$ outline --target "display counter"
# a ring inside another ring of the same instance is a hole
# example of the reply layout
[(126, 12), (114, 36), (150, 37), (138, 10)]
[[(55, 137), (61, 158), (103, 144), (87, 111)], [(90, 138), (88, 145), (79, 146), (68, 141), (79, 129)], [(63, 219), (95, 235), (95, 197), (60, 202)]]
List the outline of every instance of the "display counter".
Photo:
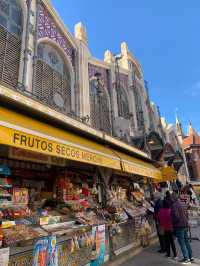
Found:
[[(82, 266), (87, 264), (91, 261), (92, 247), (93, 246), (86, 247), (82, 247), (77, 250), (73, 252), (71, 252), (70, 248), (70, 244), (71, 238), (67, 237), (58, 237), (57, 241), (58, 265), (61, 266), (74, 265), (78, 266)], [(31, 266), (33, 265), (33, 261), (34, 245), (26, 247), (16, 247), (10, 248), (10, 253), (9, 266)]]

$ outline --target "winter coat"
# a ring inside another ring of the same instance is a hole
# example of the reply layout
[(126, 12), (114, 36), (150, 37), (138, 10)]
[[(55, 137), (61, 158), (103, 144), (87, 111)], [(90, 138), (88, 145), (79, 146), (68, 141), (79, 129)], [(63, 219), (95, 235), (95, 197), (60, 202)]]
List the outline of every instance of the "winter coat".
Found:
[(176, 200), (172, 205), (172, 209), (171, 213), (172, 217), (172, 221), (174, 229), (184, 228), (188, 227), (188, 217), (187, 210), (184, 208), (179, 200)]
[(158, 213), (158, 220), (161, 228), (165, 231), (172, 231), (173, 229), (172, 218), (171, 213), (171, 209), (163, 208), (161, 208)]

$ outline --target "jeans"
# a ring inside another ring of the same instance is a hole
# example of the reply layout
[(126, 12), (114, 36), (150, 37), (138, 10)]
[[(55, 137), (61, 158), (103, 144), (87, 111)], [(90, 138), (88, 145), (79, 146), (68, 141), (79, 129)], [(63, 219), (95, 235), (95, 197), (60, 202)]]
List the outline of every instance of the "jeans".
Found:
[(173, 256), (176, 257), (177, 257), (176, 247), (175, 246), (173, 232), (171, 231), (165, 231), (165, 241), (167, 256), (170, 257), (170, 252), (172, 248)]
[(175, 233), (179, 244), (183, 255), (184, 259), (191, 259), (192, 257), (192, 251), (191, 246), (189, 241), (188, 230), (187, 228), (179, 228), (175, 230)]

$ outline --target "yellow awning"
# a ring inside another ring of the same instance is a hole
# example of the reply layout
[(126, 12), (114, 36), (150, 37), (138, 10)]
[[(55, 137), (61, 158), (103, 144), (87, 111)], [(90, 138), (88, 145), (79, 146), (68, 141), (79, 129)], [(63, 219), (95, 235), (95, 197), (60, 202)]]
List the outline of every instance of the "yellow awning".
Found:
[(55, 156), (86, 163), (108, 167), (114, 169), (121, 170), (120, 159), (116, 156), (108, 148), (89, 140), (66, 131), (58, 129), (54, 127), (22, 115), (6, 109), (1, 107), (0, 108), (0, 143), (3, 144), (20, 148), (53, 156)]
[(161, 179), (159, 180), (155, 180), (160, 183), (162, 182), (173, 181), (177, 179), (177, 173), (175, 169), (173, 167), (167, 166), (168, 167), (164, 167), (160, 168), (161, 175)]
[(161, 174), (160, 170), (156, 168), (156, 167), (149, 163), (133, 157), (125, 154), (123, 153), (117, 152), (118, 156), (121, 158), (123, 171), (125, 172), (143, 176), (152, 178), (157, 179), (161, 179)]
[(153, 178), (160, 179), (160, 171), (151, 164), (119, 152), (97, 143), (79, 136), (70, 132), (59, 129), (39, 121), (17, 113), (2, 107), (0, 107), (0, 144), (2, 144), (24, 149), (49, 155), (82, 162), (101, 166), (130, 173)]

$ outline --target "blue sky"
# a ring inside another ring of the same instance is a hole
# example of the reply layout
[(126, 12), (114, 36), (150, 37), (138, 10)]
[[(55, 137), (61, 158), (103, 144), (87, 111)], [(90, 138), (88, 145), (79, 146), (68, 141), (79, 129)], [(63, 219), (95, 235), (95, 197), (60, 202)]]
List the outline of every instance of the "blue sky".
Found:
[(200, 0), (103, 0), (99, 1), (95, 0), (51, 0), (54, 6), (70, 31), (73, 32), (74, 28), (74, 24), (80, 21), (83, 22), (87, 29), (89, 41), (89, 45), (92, 55), (102, 60), (105, 49), (109, 49), (114, 53), (120, 52), (120, 43), (125, 40), (128, 44), (129, 48), (141, 63), (144, 71), (145, 79), (149, 82), (149, 86), (151, 98), (160, 108), (162, 116), (165, 116), (168, 121), (174, 123), (176, 108), (185, 130), (190, 119), (194, 127), (200, 132), (200, 61)]

